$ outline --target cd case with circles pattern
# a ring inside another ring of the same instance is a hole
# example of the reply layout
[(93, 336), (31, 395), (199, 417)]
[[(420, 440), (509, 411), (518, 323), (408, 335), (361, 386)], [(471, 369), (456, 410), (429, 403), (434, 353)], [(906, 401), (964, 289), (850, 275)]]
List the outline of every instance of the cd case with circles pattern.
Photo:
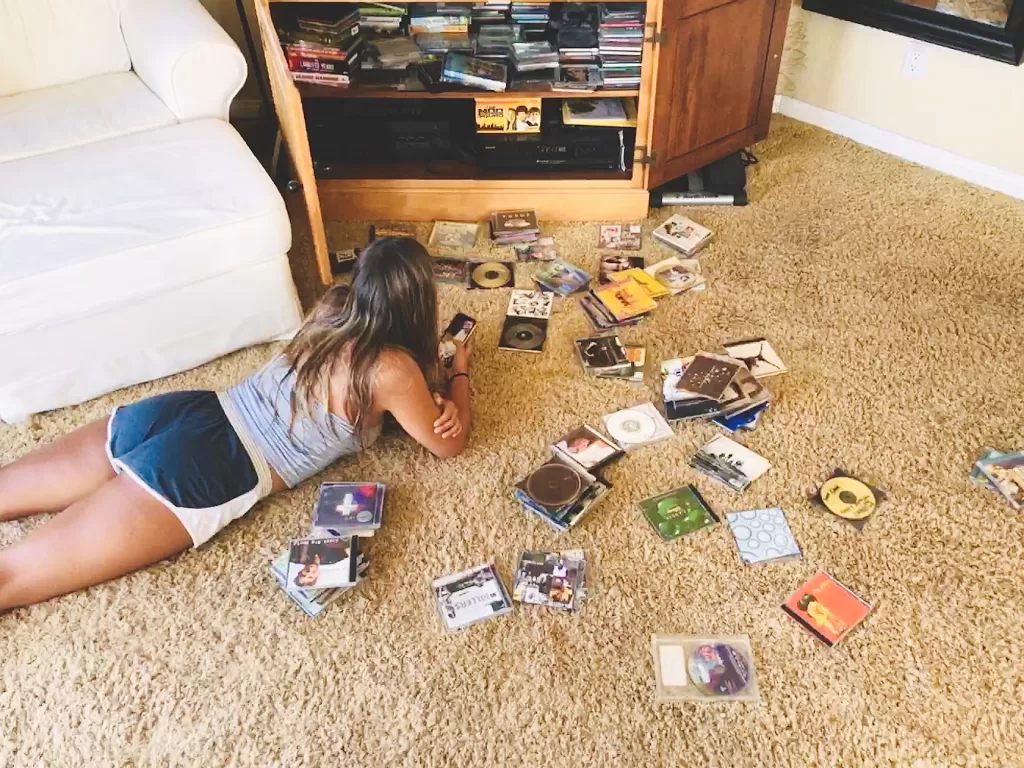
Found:
[(767, 508), (727, 513), (726, 520), (735, 540), (740, 555), (745, 565), (755, 565), (761, 563), (800, 558), (802, 553), (791, 531), (782, 508)]

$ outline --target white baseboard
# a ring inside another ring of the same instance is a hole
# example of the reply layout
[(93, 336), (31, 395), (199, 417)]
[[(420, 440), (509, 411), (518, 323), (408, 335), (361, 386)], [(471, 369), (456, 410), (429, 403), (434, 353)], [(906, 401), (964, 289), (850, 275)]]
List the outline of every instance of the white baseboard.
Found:
[(824, 129), (870, 147), (986, 188), (1004, 193), (1018, 199), (1024, 199), (1024, 176), (957, 155), (948, 151), (856, 120), (783, 95), (776, 95), (774, 104), (776, 112)]

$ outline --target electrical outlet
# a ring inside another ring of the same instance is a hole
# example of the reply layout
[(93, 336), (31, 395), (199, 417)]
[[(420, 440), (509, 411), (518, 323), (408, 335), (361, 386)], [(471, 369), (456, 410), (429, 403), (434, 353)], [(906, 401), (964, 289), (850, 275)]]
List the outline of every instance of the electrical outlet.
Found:
[(913, 42), (908, 45), (904, 60), (902, 72), (903, 76), (910, 79), (920, 79), (924, 78), (927, 72), (929, 51), (927, 46), (918, 42)]

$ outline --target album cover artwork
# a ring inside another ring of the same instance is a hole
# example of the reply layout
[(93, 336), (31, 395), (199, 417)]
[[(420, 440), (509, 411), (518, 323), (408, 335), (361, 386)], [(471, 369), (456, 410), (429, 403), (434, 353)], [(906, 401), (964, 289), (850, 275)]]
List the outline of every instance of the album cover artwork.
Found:
[(458, 312), (446, 328), (443, 337), (449, 338), (460, 343), (465, 343), (469, 339), (476, 327), (476, 320), (462, 312)]
[(386, 486), (380, 483), (353, 483), (329, 482), (321, 485), (318, 499), (314, 511), (313, 527), (341, 534), (356, 532), (363, 536), (372, 535), (372, 531), (381, 525)]
[(812, 634), (831, 648), (843, 639), (872, 612), (871, 606), (824, 571), (820, 571), (788, 598), (781, 608)]
[(477, 238), (478, 224), (460, 222), (436, 221), (428, 242), (428, 246), (434, 248), (444, 248), (466, 250), (474, 249)]
[(712, 231), (681, 215), (675, 214), (653, 231), (653, 237), (663, 243), (687, 256), (691, 256), (705, 246), (712, 238)]
[(657, 306), (653, 298), (635, 280), (628, 279), (620, 281), (613, 281), (593, 289), (592, 293), (598, 300), (612, 315), (619, 322), (632, 319), (652, 311)]
[(543, 319), (549, 318), (553, 307), (554, 294), (539, 291), (518, 290), (513, 290), (507, 309), (506, 315), (510, 316)]
[(692, 259), (683, 260), (676, 257), (671, 257), (646, 268), (644, 271), (652, 277), (669, 292), (675, 295), (691, 290), (696, 290), (703, 287), (705, 281), (700, 272), (699, 262)]
[(468, 263), (469, 277), (469, 287), (477, 289), (497, 289), (515, 286), (515, 279), (514, 262), (489, 261), (485, 262), (472, 261)]
[(706, 353), (698, 353), (688, 364), (676, 387), (699, 396), (721, 401), (726, 395), (730, 385), (744, 366), (740, 361), (728, 357)]
[(589, 373), (613, 369), (629, 368), (631, 364), (626, 356), (624, 346), (618, 336), (597, 336), (575, 340), (574, 343), (581, 363), (585, 371)]
[(593, 471), (602, 468), (623, 455), (622, 449), (611, 440), (588, 425), (583, 425), (560, 438), (552, 447), (555, 451), (589, 471)]
[(583, 550), (569, 550), (560, 552), (523, 552), (519, 559), (513, 584), (512, 597), (514, 601), (569, 611), (577, 609), (580, 603), (585, 569)]
[(358, 537), (312, 537), (292, 540), (290, 544), (286, 583), (287, 589), (292, 590), (322, 589), (354, 585), (358, 578)]
[(438, 579), (433, 582), (436, 604), (446, 631), (453, 632), (487, 619), (507, 614), (512, 610), (511, 599), (493, 563), (475, 567), (463, 572)]
[(463, 260), (450, 258), (437, 257), (432, 260), (433, 273), (436, 279), (439, 283), (466, 285), (468, 281), (469, 269), (469, 262)]
[(746, 340), (730, 342), (723, 345), (730, 356), (739, 360), (745, 364), (755, 378), (761, 379), (785, 373), (789, 370), (770, 343), (764, 337)]
[(603, 225), (600, 228), (598, 247), (602, 249), (629, 251), (640, 251), (642, 243), (642, 224), (627, 224)]
[(516, 254), (519, 261), (554, 261), (557, 257), (557, 253), (554, 239), (550, 237), (538, 238), (535, 243), (529, 244), (517, 244), (512, 246)]
[(632, 269), (644, 269), (645, 265), (644, 257), (640, 256), (631, 256), (619, 254), (605, 254), (601, 256), (599, 264), (599, 283), (603, 284), (611, 282), (611, 273), (621, 272)]
[(546, 342), (548, 321), (545, 319), (511, 316), (505, 318), (499, 341), (499, 349), (507, 351), (541, 353)]
[(613, 283), (626, 281), (632, 279), (653, 299), (661, 298), (665, 296), (669, 295), (669, 290), (660, 282), (643, 269), (636, 268), (632, 268), (628, 270), (613, 272), (609, 275), (610, 279)]
[(778, 507), (726, 513), (726, 520), (735, 540), (738, 551), (745, 565), (752, 565), (801, 557), (801, 552), (782, 509)]
[(524, 230), (537, 230), (539, 227), (535, 211), (531, 210), (495, 212), (491, 217), (491, 229), (493, 237), (518, 233)]
[(560, 260), (556, 260), (545, 264), (536, 274), (534, 278), (539, 285), (563, 296), (569, 295), (576, 291), (584, 289), (591, 280), (591, 276), (577, 267)]
[(624, 350), (627, 358), (630, 363), (630, 367), (626, 368), (600, 371), (596, 372), (597, 377), (608, 378), (639, 383), (643, 383), (645, 376), (645, 366), (647, 357), (646, 348), (642, 346), (632, 345), (624, 345)]
[(718, 517), (693, 485), (687, 485), (656, 495), (638, 503), (646, 520), (663, 539), (668, 541), (718, 523)]
[(990, 447), (983, 447), (980, 452), (978, 459), (972, 467), (969, 478), (970, 483), (976, 487), (999, 492), (998, 489), (985, 474), (978, 463), (983, 460), (1003, 455), (1002, 452), (996, 450)]
[(691, 466), (735, 491), (742, 492), (754, 481), (770, 469), (771, 464), (763, 457), (725, 436), (719, 435), (704, 445), (691, 460)]

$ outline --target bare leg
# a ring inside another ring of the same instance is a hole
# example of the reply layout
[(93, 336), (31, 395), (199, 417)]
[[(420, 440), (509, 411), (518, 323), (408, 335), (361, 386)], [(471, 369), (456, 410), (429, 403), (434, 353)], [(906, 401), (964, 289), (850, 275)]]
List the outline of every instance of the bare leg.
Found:
[(16, 544), (0, 552), (0, 612), (37, 603), (110, 580), (165, 559), (190, 547), (192, 540), (185, 528), (171, 511), (126, 475), (109, 481), (87, 498), (74, 504)]
[(39, 449), (6, 466), (0, 467), (0, 522), (34, 514), (59, 511), (86, 497), (114, 477), (115, 473), (106, 456), (107, 418), (91, 423), (50, 444)]

